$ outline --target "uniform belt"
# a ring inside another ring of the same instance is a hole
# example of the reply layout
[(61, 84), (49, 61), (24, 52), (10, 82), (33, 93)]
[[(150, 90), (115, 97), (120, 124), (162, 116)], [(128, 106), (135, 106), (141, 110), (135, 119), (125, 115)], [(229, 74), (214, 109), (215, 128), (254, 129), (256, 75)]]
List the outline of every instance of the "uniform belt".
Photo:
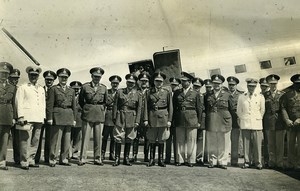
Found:
[(56, 105), (58, 106), (54, 106), (54, 107), (66, 109), (68, 108), (72, 108), (72, 106), (60, 105)]
[(110, 110), (114, 109), (113, 108), (112, 106), (109, 106), (105, 109)]
[(123, 108), (122, 106), (120, 110), (128, 110), (126, 111), (131, 110), (136, 110), (136, 108), (127, 106), (123, 106)]
[(168, 108), (167, 106), (162, 107), (154, 106), (150, 108), (152, 109), (150, 110), (156, 110), (154, 111), (160, 110), (164, 110)]
[(0, 100), (0, 104), (11, 104), (12, 102), (8, 100)]
[(103, 102), (98, 102), (94, 101), (96, 102), (87, 102), (87, 104), (96, 105), (103, 105), (105, 103)]
[(195, 108), (193, 107), (186, 107), (182, 106), (182, 107), (177, 108), (182, 111), (189, 110), (195, 110)]

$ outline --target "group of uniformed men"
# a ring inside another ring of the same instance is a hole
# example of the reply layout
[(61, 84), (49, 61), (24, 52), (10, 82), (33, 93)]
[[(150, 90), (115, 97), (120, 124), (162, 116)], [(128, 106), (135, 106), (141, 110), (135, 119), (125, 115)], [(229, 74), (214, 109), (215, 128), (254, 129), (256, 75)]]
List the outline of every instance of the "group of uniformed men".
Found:
[[(44, 72), (45, 86), (41, 86), (37, 83), (42, 70), (38, 67), (26, 67), (29, 82), (17, 87), (20, 71), (7, 62), (0, 62), (0, 170), (7, 170), (6, 157), (9, 134), (13, 139), (13, 157), (15, 164), (26, 170), (30, 167), (39, 167), (42, 147), (42, 140), (45, 133), (44, 150), (44, 161), (51, 167), (55, 167), (57, 163), (61, 165), (71, 166), (69, 159), (77, 159), (79, 167), (85, 165), (87, 161), (87, 152), (91, 134), (93, 130), (94, 156), (94, 164), (102, 166), (105, 156), (108, 138), (110, 138), (109, 160), (113, 160), (113, 166), (120, 165), (121, 146), (124, 142), (124, 151), (123, 164), (130, 166), (137, 161), (139, 142), (144, 137), (144, 160), (149, 167), (155, 165), (156, 147), (158, 147), (158, 165), (164, 167), (171, 162), (172, 144), (173, 148), (175, 166), (187, 165), (192, 168), (195, 163), (202, 164), (208, 162), (208, 168), (218, 167), (227, 170), (227, 165), (238, 166), (240, 140), (242, 140), (244, 160), (242, 168), (249, 168), (253, 166), (260, 170), (264, 167), (273, 168), (300, 168), (300, 74), (296, 74), (291, 77), (293, 84), (292, 88), (286, 92), (278, 91), (277, 86), (280, 76), (273, 74), (259, 80), (251, 78), (246, 79), (247, 85), (247, 92), (241, 92), (237, 89), (238, 79), (232, 75), (227, 78), (228, 88), (223, 87), (225, 79), (222, 75), (216, 74), (209, 79), (203, 80), (183, 71), (180, 78), (169, 78), (170, 87), (163, 85), (167, 77), (164, 73), (157, 71), (151, 77), (146, 71), (137, 76), (130, 74), (125, 75), (126, 88), (117, 88), (122, 79), (119, 75), (110, 76), (111, 89), (100, 83), (104, 70), (99, 67), (92, 68), (90, 72), (92, 81), (83, 84), (78, 81), (72, 81), (68, 87), (68, 79), (72, 73), (66, 68), (62, 68), (54, 72), (49, 70)], [(284, 162), (284, 146), (286, 134), (288, 134), (288, 166)], [(262, 161), (262, 141), (264, 141), (264, 165)], [(204, 84), (207, 91), (203, 94), (199, 91)], [(258, 83), (260, 84), (261, 92), (255, 91)], [(133, 146), (132, 159), (129, 158), (131, 146)], [(53, 84), (58, 77), (58, 85)]]

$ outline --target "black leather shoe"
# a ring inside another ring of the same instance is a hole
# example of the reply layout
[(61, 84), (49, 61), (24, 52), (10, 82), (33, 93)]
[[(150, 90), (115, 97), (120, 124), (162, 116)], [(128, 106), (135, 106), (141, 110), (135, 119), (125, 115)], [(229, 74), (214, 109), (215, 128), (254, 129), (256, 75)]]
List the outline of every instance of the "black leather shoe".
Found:
[(51, 167), (55, 167), (56, 165), (57, 164), (52, 164), (52, 163), (48, 165)]
[(82, 166), (85, 165), (85, 162), (80, 162), (79, 161), (78, 166)]
[(226, 171), (227, 167), (226, 165), (221, 165), (219, 166), (221, 169), (225, 169)]
[(59, 163), (60, 165), (67, 166), (71, 166), (71, 164), (69, 163), (64, 163), (63, 162)]
[(29, 167), (27, 166), (21, 166), (21, 169), (25, 170), (29, 170)]
[(181, 163), (175, 163), (175, 166), (181, 166)]
[(78, 160), (80, 158), (76, 156), (72, 156), (71, 159), (76, 160)]
[(7, 172), (8, 168), (7, 166), (2, 166), (1, 165), (0, 170), (6, 170)]
[(189, 167), (193, 167), (194, 165), (191, 163), (187, 163), (188, 168)]
[(94, 161), (94, 164), (99, 166), (103, 166), (104, 164), (102, 162), (98, 161)]
[(214, 168), (214, 165), (213, 164), (209, 164), (208, 167), (209, 168)]
[(39, 168), (39, 164), (29, 164), (29, 167), (35, 168)]

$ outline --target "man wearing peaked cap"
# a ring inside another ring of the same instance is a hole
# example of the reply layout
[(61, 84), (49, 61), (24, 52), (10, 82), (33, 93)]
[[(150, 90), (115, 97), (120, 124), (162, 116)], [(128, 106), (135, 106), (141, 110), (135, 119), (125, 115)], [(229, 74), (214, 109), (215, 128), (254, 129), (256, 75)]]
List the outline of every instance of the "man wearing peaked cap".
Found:
[(211, 168), (215, 167), (217, 165), (223, 169), (227, 169), (228, 157), (229, 157), (230, 137), (230, 132), (232, 128), (232, 120), (231, 115), (229, 111), (231, 110), (231, 106), (229, 103), (229, 99), (230, 95), (229, 92), (222, 89), (222, 83), (226, 80), (223, 76), (219, 74), (214, 74), (211, 78), (213, 85), (213, 91), (206, 94), (204, 99), (206, 104), (205, 112), (206, 110), (207, 132), (206, 130), (207, 138), (207, 145), (209, 165), (208, 167)]
[(238, 119), (236, 111), (237, 111), (237, 105), (238, 97), (239, 97), (241, 93), (237, 90), (237, 84), (239, 83), (239, 79), (233, 76), (230, 76), (226, 79), (228, 83), (229, 94), (230, 93), (229, 99), (229, 103), (231, 106), (229, 111), (230, 111), (232, 118), (232, 128), (230, 137), (231, 139), (231, 166), (238, 166), (239, 148), (241, 144), (240, 143), (241, 138), (240, 137), (240, 128), (238, 123)]
[(265, 112), (263, 120), (263, 125), (264, 133), (266, 133), (267, 138), (268, 142), (267, 147), (268, 145), (268, 156), (269, 156), (268, 160), (265, 160), (265, 164), (267, 163), (268, 167), (275, 168), (283, 168), (284, 143), (284, 139), (286, 131), (283, 126), (282, 119), (280, 113), (280, 99), (284, 92), (277, 90), (277, 83), (280, 78), (277, 74), (272, 74), (268, 76), (267, 75), (266, 79), (270, 86), (269, 90), (264, 93), (265, 101)]
[(20, 76), (20, 70), (14, 68), (10, 74), (8, 78), (9, 83), (11, 83), (11, 84), (16, 86), (18, 84)]
[(83, 126), (82, 130), (83, 134), (81, 147), (80, 160), (78, 164), (80, 166), (86, 164), (88, 147), (90, 139), (91, 132), (93, 129), (94, 133), (93, 139), (94, 145), (94, 164), (102, 166), (103, 162), (101, 157), (102, 133), (105, 120), (105, 111), (108, 95), (107, 87), (100, 82), (101, 79), (104, 72), (103, 68), (97, 67), (90, 70), (92, 81), (83, 85), (79, 95), (79, 104), (83, 109), (81, 118), (83, 121)]
[[(255, 93), (255, 89), (257, 85), (258, 79), (248, 78), (246, 79), (248, 92), (241, 94), (238, 99), (237, 110), (237, 114), (240, 120), (240, 126), (242, 133), (242, 137), (244, 145), (244, 163), (243, 168), (249, 168), (252, 161), (256, 168), (260, 170), (262, 169), (261, 150), (261, 145), (263, 137), (262, 131), (263, 129), (263, 125), (262, 121), (265, 111), (265, 100), (262, 94)], [(253, 155), (253, 161), (249, 158)]]
[[(19, 129), (20, 146), (20, 150), (21, 168), (27, 170), (31, 167), (38, 167), (38, 164), (35, 163), (35, 157), (38, 147), (41, 131), (42, 124), (43, 124), (46, 117), (45, 113), (46, 109), (46, 105), (45, 101), (46, 99), (45, 95), (45, 91), (42, 86), (37, 83), (41, 69), (38, 67), (34, 67), (30, 66), (26, 68), (26, 72), (28, 73), (29, 83), (19, 86), (17, 90), (16, 97), (17, 112), (18, 120), (18, 124), (17, 129)], [(35, 142), (31, 142), (31, 140), (36, 140)]]
[(135, 82), (136, 83), (138, 79), (135, 75), (131, 74), (127, 74), (125, 77), (125, 78), (127, 82), (131, 82), (134, 83), (133, 85), (135, 86)]
[[(13, 126), (14, 120), (16, 117), (15, 113), (14, 100), (16, 88), (14, 85), (7, 83), (7, 79), (13, 68), (12, 65), (6, 62), (0, 62), (0, 116), (0, 170), (8, 170), (8, 167), (6, 165), (6, 158), (8, 142), (9, 133), (12, 126)], [(15, 137), (13, 137), (14, 139), (15, 141)], [(18, 162), (20, 161), (15, 161)]]
[(261, 90), (261, 92), (262, 94), (267, 91), (268, 91), (269, 87), (269, 85), (266, 79), (267, 78), (260, 78), (259, 81), (260, 86)]
[[(44, 151), (44, 162), (47, 164), (49, 164), (50, 147), (51, 137), (51, 125), (48, 124), (46, 120), (41, 129), (40, 139), (38, 148), (35, 159), (35, 163), (38, 164), (39, 164), (41, 156), (42, 145), (44, 133), (45, 132)], [(53, 85), (54, 81), (57, 77), (56, 73), (54, 71), (48, 70), (43, 73), (45, 84), (44, 88), (46, 97), (46, 101), (47, 103), (48, 91)], [(47, 104), (46, 105), (47, 107)]]
[(181, 80), (177, 78), (173, 77), (169, 79), (170, 84), (173, 85), (179, 85), (181, 82)]
[(144, 162), (148, 162), (149, 160), (149, 144), (148, 140), (146, 136), (147, 128), (144, 124), (144, 109), (146, 98), (149, 92), (149, 82), (151, 77), (150, 76), (148, 72), (145, 71), (138, 75), (139, 91), (141, 92), (142, 96), (142, 107), (141, 112), (142, 110), (141, 116), (141, 120), (137, 129), (137, 135), (133, 142), (133, 156), (130, 162), (136, 162), (137, 160), (138, 151), (139, 145), (139, 140), (143, 138), (144, 138)]
[(192, 81), (194, 77), (190, 74), (186, 72), (181, 72), (181, 76), (180, 80), (183, 81), (183, 80), (188, 81)]
[(293, 83), (292, 89), (283, 94), (282, 98), (280, 99), (282, 100), (281, 105), (283, 120), (289, 131), (289, 136), (288, 141), (289, 139), (288, 163), (288, 167), (294, 169), (299, 170), (300, 158), (300, 146), (299, 142), (300, 138), (300, 107), (299, 103), (300, 97), (300, 74), (294, 74), (290, 79)]
[(196, 91), (200, 91), (200, 88), (204, 85), (204, 81), (200, 78), (197, 77), (193, 79), (193, 81), (192, 79), (193, 87)]
[[(47, 102), (47, 112), (46, 112), (48, 124), (52, 125), (50, 137), (51, 142), (50, 149), (49, 161), (50, 167), (55, 167), (57, 161), (59, 158), (59, 165), (70, 166), (69, 159), (68, 161), (69, 156), (71, 139), (71, 128), (76, 125), (76, 116), (77, 110), (76, 106), (75, 91), (66, 84), (71, 73), (67, 68), (62, 68), (57, 70), (56, 75), (57, 73), (59, 83), (50, 88), (48, 93)], [(60, 156), (58, 150), (58, 145), (61, 145)]]
[(103, 161), (105, 158), (106, 149), (107, 145), (108, 138), (110, 138), (110, 147), (109, 160), (115, 160), (115, 151), (114, 153), (115, 147), (115, 141), (113, 135), (114, 124), (112, 118), (112, 111), (115, 100), (117, 89), (118, 91), (119, 84), (122, 80), (122, 78), (121, 77), (117, 75), (114, 75), (108, 78), (111, 83), (111, 87), (112, 88), (108, 89), (108, 95), (107, 99), (106, 108), (105, 119), (104, 126), (102, 134), (102, 143), (101, 156)]

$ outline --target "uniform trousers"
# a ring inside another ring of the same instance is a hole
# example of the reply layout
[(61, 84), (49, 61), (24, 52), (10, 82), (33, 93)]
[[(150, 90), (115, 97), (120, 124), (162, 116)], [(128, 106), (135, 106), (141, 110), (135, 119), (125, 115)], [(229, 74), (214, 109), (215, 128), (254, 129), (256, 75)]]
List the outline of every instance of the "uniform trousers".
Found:
[(199, 159), (203, 162), (204, 162), (204, 158), (205, 146), (205, 140), (206, 142), (205, 137), (206, 131), (204, 130), (198, 130), (197, 133), (197, 148), (196, 155), (197, 159)]
[(97, 162), (102, 162), (101, 156), (102, 140), (103, 123), (97, 122), (91, 122), (83, 121), (82, 136), (82, 143), (81, 147), (80, 160), (81, 162), (85, 162), (87, 158), (87, 154), (88, 146), (90, 139), (92, 128), (93, 130), (93, 134), (94, 152), (94, 161)]
[(120, 126), (115, 126), (113, 131), (113, 135), (115, 139), (116, 143), (123, 143), (121, 142), (125, 140), (125, 143), (132, 143), (132, 141), (136, 138), (137, 134), (137, 130), (136, 129), (132, 127), (128, 128), (118, 127)]
[(71, 126), (55, 125), (54, 124), (51, 128), (51, 140), (49, 162), (51, 164), (56, 164), (57, 160), (58, 162), (59, 144), (60, 146), (60, 153), (59, 162), (62, 163), (68, 163), (68, 159), (71, 139)]
[(249, 157), (252, 155), (253, 155), (253, 161), (254, 163), (257, 167), (262, 166), (261, 159), (262, 159), (262, 155), (261, 151), (262, 141), (263, 137), (262, 130), (254, 130), (242, 129), (242, 135), (244, 146), (244, 156), (245, 164), (250, 164), (250, 162), (252, 162)]
[(239, 147), (240, 143), (239, 145), (240, 139), (240, 129), (238, 128), (233, 128), (231, 131), (231, 153), (230, 151), (231, 155), (231, 164), (234, 165), (238, 164), (239, 153), (239, 149), (240, 145)]
[(51, 128), (53, 127), (47, 124), (44, 124), (41, 128), (41, 130), (39, 144), (35, 159), (35, 162), (38, 163), (39, 163), (41, 156), (42, 145), (44, 132), (45, 132), (44, 150), (44, 160), (47, 164), (49, 161), (50, 150), (50, 146)]
[[(295, 130), (293, 129), (289, 131), (289, 146), (288, 155), (289, 167), (294, 168), (300, 168), (300, 130)], [(296, 145), (297, 142), (297, 147)]]
[(169, 128), (165, 127), (151, 127), (153, 128), (149, 128), (146, 134), (147, 138), (149, 141), (149, 143), (154, 143), (158, 142), (159, 144), (163, 144), (169, 137), (170, 136), (170, 132)]
[(263, 154), (264, 162), (266, 165), (269, 161), (269, 153), (268, 146), (269, 148), (268, 144), (269, 140), (268, 142), (269, 135), (267, 134), (269, 134), (269, 130), (263, 129)]
[(34, 165), (35, 163), (35, 157), (38, 147), (40, 136), (41, 131), (42, 123), (30, 123), (31, 127), (31, 130), (19, 130), (20, 146), (20, 162), (22, 167), (27, 167), (30, 165)]
[(165, 159), (168, 163), (169, 162), (171, 161), (172, 145), (173, 143), (173, 149), (174, 161), (176, 161), (177, 154), (176, 143), (176, 129), (175, 127), (171, 127), (170, 130), (170, 135), (168, 139), (166, 141), (166, 155)]
[(184, 163), (185, 161), (189, 163), (194, 164), (196, 161), (196, 151), (197, 143), (196, 145), (197, 139), (197, 130), (198, 129), (194, 128), (176, 127), (176, 131), (177, 151), (177, 163)]
[(268, 142), (269, 160), (269, 166), (272, 167), (283, 167), (284, 148), (284, 140), (286, 131), (284, 130), (269, 130), (268, 135)]
[(71, 138), (70, 155), (72, 157), (77, 157), (75, 158), (79, 157), (78, 154), (80, 149), (82, 136), (82, 128), (80, 127), (72, 127), (71, 130)]
[(9, 134), (11, 127), (12, 126), (6, 125), (0, 125), (0, 167), (2, 166), (6, 166), (6, 158), (7, 152), (8, 140)]
[[(114, 126), (110, 126), (104, 125), (104, 128), (102, 134), (103, 138), (102, 136), (103, 142), (106, 142), (107, 143), (109, 137), (111, 141), (110, 142), (110, 154), (112, 154), (113, 156), (114, 152), (114, 146), (115, 148), (114, 142), (114, 138), (113, 134)], [(106, 144), (105, 145), (106, 147)], [(105, 149), (106, 151), (106, 148)]]
[(228, 132), (217, 132), (207, 131), (207, 141), (208, 157), (209, 163), (212, 165), (226, 165), (228, 164), (229, 150), (228, 150), (230, 147), (230, 131)]
[(13, 154), (13, 158), (15, 163), (18, 164), (20, 163), (20, 150), (19, 141), (20, 143), (19, 138), (19, 131), (20, 130), (16, 129), (16, 125), (14, 125), (13, 127), (12, 125), (11, 132), (12, 138)]

